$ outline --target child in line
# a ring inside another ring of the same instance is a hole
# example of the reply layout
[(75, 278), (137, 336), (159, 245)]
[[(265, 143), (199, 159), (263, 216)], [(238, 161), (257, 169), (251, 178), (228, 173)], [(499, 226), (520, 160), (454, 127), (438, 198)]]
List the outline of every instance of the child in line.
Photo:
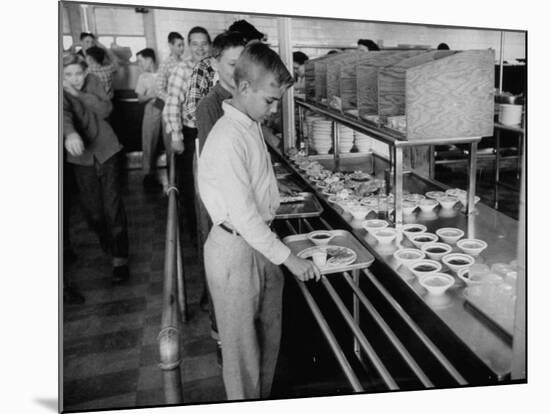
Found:
[(267, 398), (270, 394), (280, 343), (281, 330), (283, 275), (279, 265), (283, 264), (300, 280), (320, 279), (319, 270), (311, 261), (299, 258), (271, 231), (270, 224), (280, 203), (276, 179), (261, 129), (261, 122), (271, 113), (275, 112), (282, 95), (293, 83), (292, 77), (277, 54), (266, 45), (258, 42), (247, 45), (236, 63), (234, 75), (235, 86), (232, 99), (222, 103), (224, 114), (210, 131), (199, 160), (198, 179), (200, 196), (214, 224), (204, 247), (204, 258), (208, 285), (211, 291), (222, 348), (223, 361), (223, 378), (227, 396), (229, 400)]
[(81, 200), (82, 208), (90, 226), (98, 235), (102, 249), (112, 254), (113, 271), (112, 278), (114, 284), (129, 280), (128, 259), (128, 241), (127, 220), (121, 194), (120, 173), (116, 155), (123, 148), (106, 119), (112, 111), (112, 104), (97, 76), (87, 73), (87, 63), (77, 54), (69, 54), (63, 57), (63, 127), (64, 145), (67, 151), (67, 162), (73, 164), (73, 169)]

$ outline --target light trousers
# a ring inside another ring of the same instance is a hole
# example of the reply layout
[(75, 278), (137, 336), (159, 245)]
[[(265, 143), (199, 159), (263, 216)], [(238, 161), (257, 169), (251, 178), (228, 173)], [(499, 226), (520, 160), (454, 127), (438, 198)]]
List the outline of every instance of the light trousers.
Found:
[(142, 169), (145, 175), (150, 174), (156, 169), (157, 148), (159, 136), (161, 132), (162, 118), (162, 111), (157, 108), (149, 102), (145, 105), (142, 126), (142, 149), (143, 153), (142, 164)]
[(242, 237), (227, 232), (218, 226), (213, 226), (204, 247), (205, 270), (216, 313), (217, 326), (222, 347), (223, 367), (223, 378), (228, 400), (267, 398), (270, 394), (279, 350), (281, 333), (282, 295), (284, 277), (280, 268), (269, 261), (260, 253), (248, 245)]

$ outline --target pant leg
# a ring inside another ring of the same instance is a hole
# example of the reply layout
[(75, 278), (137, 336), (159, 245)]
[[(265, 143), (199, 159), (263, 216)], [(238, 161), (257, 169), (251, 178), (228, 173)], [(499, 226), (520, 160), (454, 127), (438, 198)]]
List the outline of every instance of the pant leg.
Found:
[(72, 198), (74, 191), (74, 174), (72, 165), (65, 160), (65, 156), (64, 154), (63, 167), (63, 173), (62, 203), (63, 212), (62, 216), (63, 222), (62, 221), (63, 230), (63, 248), (66, 250), (71, 248), (70, 237), (70, 221)]
[(89, 166), (73, 165), (74, 176), (79, 192), (81, 207), (87, 222), (90, 227), (98, 236), (101, 244), (105, 246), (109, 246), (111, 241), (106, 230), (106, 222), (103, 210), (103, 201), (100, 180), (96, 170), (95, 166)]
[(170, 134), (167, 133), (167, 128), (166, 123), (163, 118), (161, 120), (163, 143), (165, 148), (166, 160), (167, 173), (169, 172), (170, 164), (170, 160), (172, 152), (171, 147), (171, 138)]
[[(205, 268), (215, 307), (220, 339), (222, 344), (223, 366), (223, 375), (227, 396), (229, 400), (261, 398), (263, 389), (270, 388), (276, 361), (279, 347), (281, 307), (279, 290), (282, 286), (281, 282), (273, 279), (266, 283), (268, 264), (267, 259), (253, 249), (240, 237), (226, 232), (217, 226), (213, 226), (205, 246)], [(265, 378), (266, 384), (261, 383)], [(268, 345), (271, 340), (275, 342)]]
[(195, 186), (193, 170), (193, 160), (195, 153), (195, 141), (197, 134), (197, 128), (190, 128), (183, 126), (184, 142), (184, 151), (178, 159), (178, 167), (179, 187), (181, 190), (183, 207), (190, 235), (192, 239), (195, 239), (197, 235), (197, 228), (195, 208)]
[(126, 264), (128, 256), (128, 240), (127, 219), (122, 198), (122, 194), (120, 182), (120, 174), (118, 161), (116, 155), (99, 166), (102, 197), (103, 199), (103, 209), (106, 220), (107, 229), (113, 241), (112, 248), (113, 261), (115, 265)]
[(161, 118), (162, 112), (151, 104), (147, 103), (144, 109), (144, 113), (142, 125), (142, 148), (143, 152), (142, 163), (142, 169), (145, 175), (149, 174), (156, 169), (156, 158), (159, 134), (161, 130)]

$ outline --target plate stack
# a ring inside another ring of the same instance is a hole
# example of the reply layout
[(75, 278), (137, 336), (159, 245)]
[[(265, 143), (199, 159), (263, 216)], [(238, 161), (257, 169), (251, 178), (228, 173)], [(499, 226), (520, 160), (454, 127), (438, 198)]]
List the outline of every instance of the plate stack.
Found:
[(348, 127), (338, 124), (339, 142), (339, 151), (342, 153), (349, 153), (353, 147), (354, 137), (354, 131)]
[(312, 132), (310, 135), (310, 141), (313, 145), (318, 154), (327, 154), (332, 146), (332, 121), (322, 118), (317, 117), (313, 119), (311, 129), (308, 130)]
[(321, 120), (326, 119), (319, 115), (312, 112), (308, 112), (305, 116), (305, 121), (303, 125), (303, 132), (306, 137), (310, 138), (310, 135), (312, 135), (312, 125), (314, 120)]
[(369, 136), (356, 131), (354, 131), (355, 135), (355, 144), (358, 151), (358, 152), (362, 153), (366, 153), (371, 151), (372, 149), (372, 142), (373, 138), (369, 137)]

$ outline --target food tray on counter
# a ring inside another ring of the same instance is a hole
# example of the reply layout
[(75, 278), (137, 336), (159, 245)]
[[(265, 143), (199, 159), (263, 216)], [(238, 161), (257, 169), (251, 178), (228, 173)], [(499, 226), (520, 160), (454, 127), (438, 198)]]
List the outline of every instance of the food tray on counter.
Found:
[(300, 192), (295, 194), (298, 196), (303, 197), (303, 201), (285, 203), (281, 202), (280, 206), (276, 212), (275, 219), (287, 219), (302, 218), (317, 217), (321, 215), (323, 211), (323, 208), (314, 194), (307, 192)]
[[(320, 268), (321, 274), (327, 274), (340, 273), (346, 271), (368, 268), (374, 262), (374, 258), (362, 244), (349, 232), (345, 230), (334, 230), (330, 231), (335, 237), (329, 242), (329, 246), (338, 246), (345, 247), (352, 250), (357, 256), (356, 260), (352, 263), (345, 265), (328, 265)], [(304, 250), (315, 246), (315, 244), (308, 239), (308, 233), (288, 236), (281, 240), (289, 247), (293, 254), (297, 255)], [(324, 246), (318, 246), (321, 248)]]
[(291, 175), (292, 175), (292, 171), (291, 171), (283, 164), (279, 162), (275, 162), (274, 164), (273, 162), (273, 167), (276, 178), (279, 179), (285, 178)]

